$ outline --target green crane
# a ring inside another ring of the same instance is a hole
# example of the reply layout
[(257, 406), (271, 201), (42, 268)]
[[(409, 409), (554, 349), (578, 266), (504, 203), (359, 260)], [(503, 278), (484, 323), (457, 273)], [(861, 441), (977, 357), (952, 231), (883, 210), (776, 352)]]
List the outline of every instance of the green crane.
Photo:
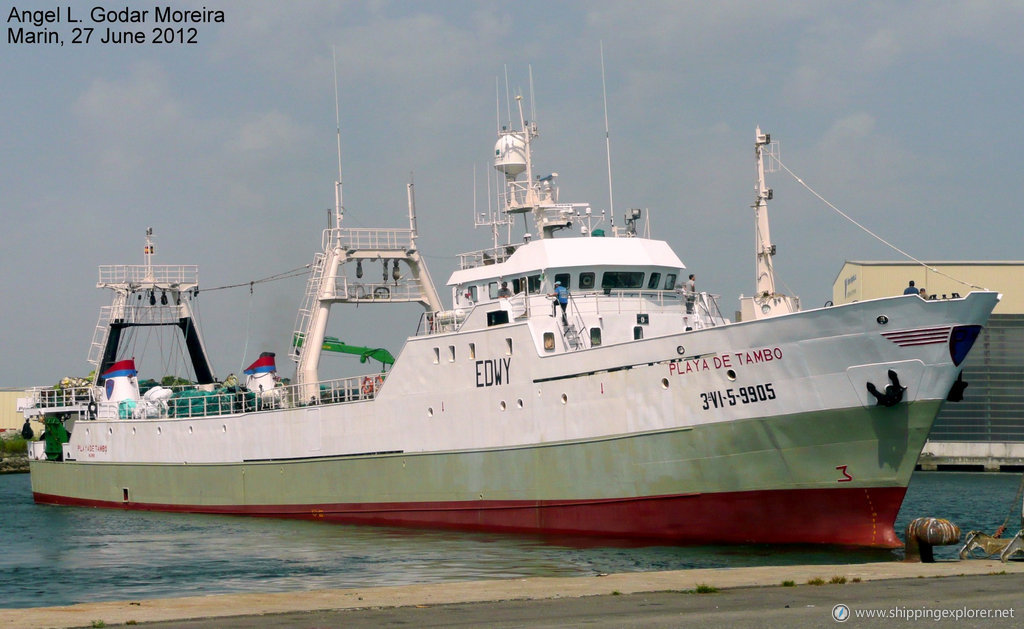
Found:
[[(389, 351), (383, 348), (371, 348), (367, 347), (350, 345), (345, 343), (336, 337), (325, 336), (322, 348), (322, 350), (359, 356), (361, 363), (366, 363), (369, 358), (382, 362), (382, 371), (388, 366), (392, 365), (395, 359)], [(301, 347), (304, 339), (303, 334), (296, 334), (293, 340), (294, 347)]]

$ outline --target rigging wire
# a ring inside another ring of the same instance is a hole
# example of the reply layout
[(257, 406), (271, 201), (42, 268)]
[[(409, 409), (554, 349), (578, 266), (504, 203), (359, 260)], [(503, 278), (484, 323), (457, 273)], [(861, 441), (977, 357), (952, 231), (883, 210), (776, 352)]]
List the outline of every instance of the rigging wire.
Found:
[(958, 283), (981, 290), (988, 290), (983, 287), (975, 285), (950, 275), (918, 259), (884, 239), (845, 213), (812, 188), (776, 157), (772, 157), (775, 162), (813, 195), (844, 218), (885, 245), (907, 258), (931, 271)]
[(246, 360), (251, 333), (251, 327), (254, 302), (254, 292), (253, 288), (254, 282), (250, 282), (250, 289), (245, 336), (245, 342), (238, 372), (244, 372)]
[(201, 292), (208, 292), (249, 286), (251, 290), (253, 285), (297, 277), (307, 274), (311, 265), (307, 264), (306, 265), (287, 271), (259, 279), (240, 283), (202, 289)]

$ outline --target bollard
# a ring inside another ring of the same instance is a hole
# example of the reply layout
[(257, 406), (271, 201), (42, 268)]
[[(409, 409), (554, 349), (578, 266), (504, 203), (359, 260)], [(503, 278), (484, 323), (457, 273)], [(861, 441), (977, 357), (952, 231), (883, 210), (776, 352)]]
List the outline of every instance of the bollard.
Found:
[(905, 557), (904, 561), (930, 563), (934, 563), (933, 546), (938, 545), (950, 545), (959, 543), (960, 533), (959, 527), (948, 520), (929, 517), (921, 517), (910, 522), (906, 528)]

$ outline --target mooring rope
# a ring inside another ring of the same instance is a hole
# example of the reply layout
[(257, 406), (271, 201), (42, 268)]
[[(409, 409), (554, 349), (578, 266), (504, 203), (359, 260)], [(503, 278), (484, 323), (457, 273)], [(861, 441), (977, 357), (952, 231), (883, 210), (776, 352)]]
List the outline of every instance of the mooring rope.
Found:
[[(1005, 530), (1011, 518), (1014, 514), (1018, 504), (1024, 494), (1024, 474), (1022, 474), (1020, 484), (1015, 498), (1011, 505), (1011, 506), (1006, 518), (1001, 526), (996, 531), (992, 537), (999, 538)], [(1022, 512), (1022, 527), (1024, 527), (1024, 512)]]
[(907, 258), (931, 271), (963, 285), (980, 290), (987, 290), (986, 288), (972, 284), (943, 272), (918, 259), (886, 240), (863, 225), (841, 210), (812, 188), (776, 157), (772, 157), (773, 161), (789, 174), (813, 195), (841, 216), (859, 228), (885, 245)]

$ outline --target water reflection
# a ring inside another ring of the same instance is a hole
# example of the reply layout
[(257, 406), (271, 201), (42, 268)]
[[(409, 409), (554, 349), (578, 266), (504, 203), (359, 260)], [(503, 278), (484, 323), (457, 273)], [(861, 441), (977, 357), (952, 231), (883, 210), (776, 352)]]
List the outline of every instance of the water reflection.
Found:
[[(95, 601), (187, 596), (199, 594), (344, 588), (538, 576), (580, 576), (606, 573), (734, 566), (872, 562), (899, 558), (899, 552), (815, 546), (652, 546), (627, 540), (509, 535), (338, 525), (304, 521), (124, 511), (33, 505), (27, 475), (0, 476), (0, 503), (5, 505), (4, 529), (8, 538), (0, 564), (0, 607), (21, 607)], [(964, 532), (975, 528), (992, 530), (1001, 523), (1017, 489), (1018, 475), (934, 473), (915, 476), (896, 527), (900, 534), (908, 521), (921, 515), (945, 517), (959, 524)], [(956, 547), (936, 548), (939, 559), (954, 556)]]

